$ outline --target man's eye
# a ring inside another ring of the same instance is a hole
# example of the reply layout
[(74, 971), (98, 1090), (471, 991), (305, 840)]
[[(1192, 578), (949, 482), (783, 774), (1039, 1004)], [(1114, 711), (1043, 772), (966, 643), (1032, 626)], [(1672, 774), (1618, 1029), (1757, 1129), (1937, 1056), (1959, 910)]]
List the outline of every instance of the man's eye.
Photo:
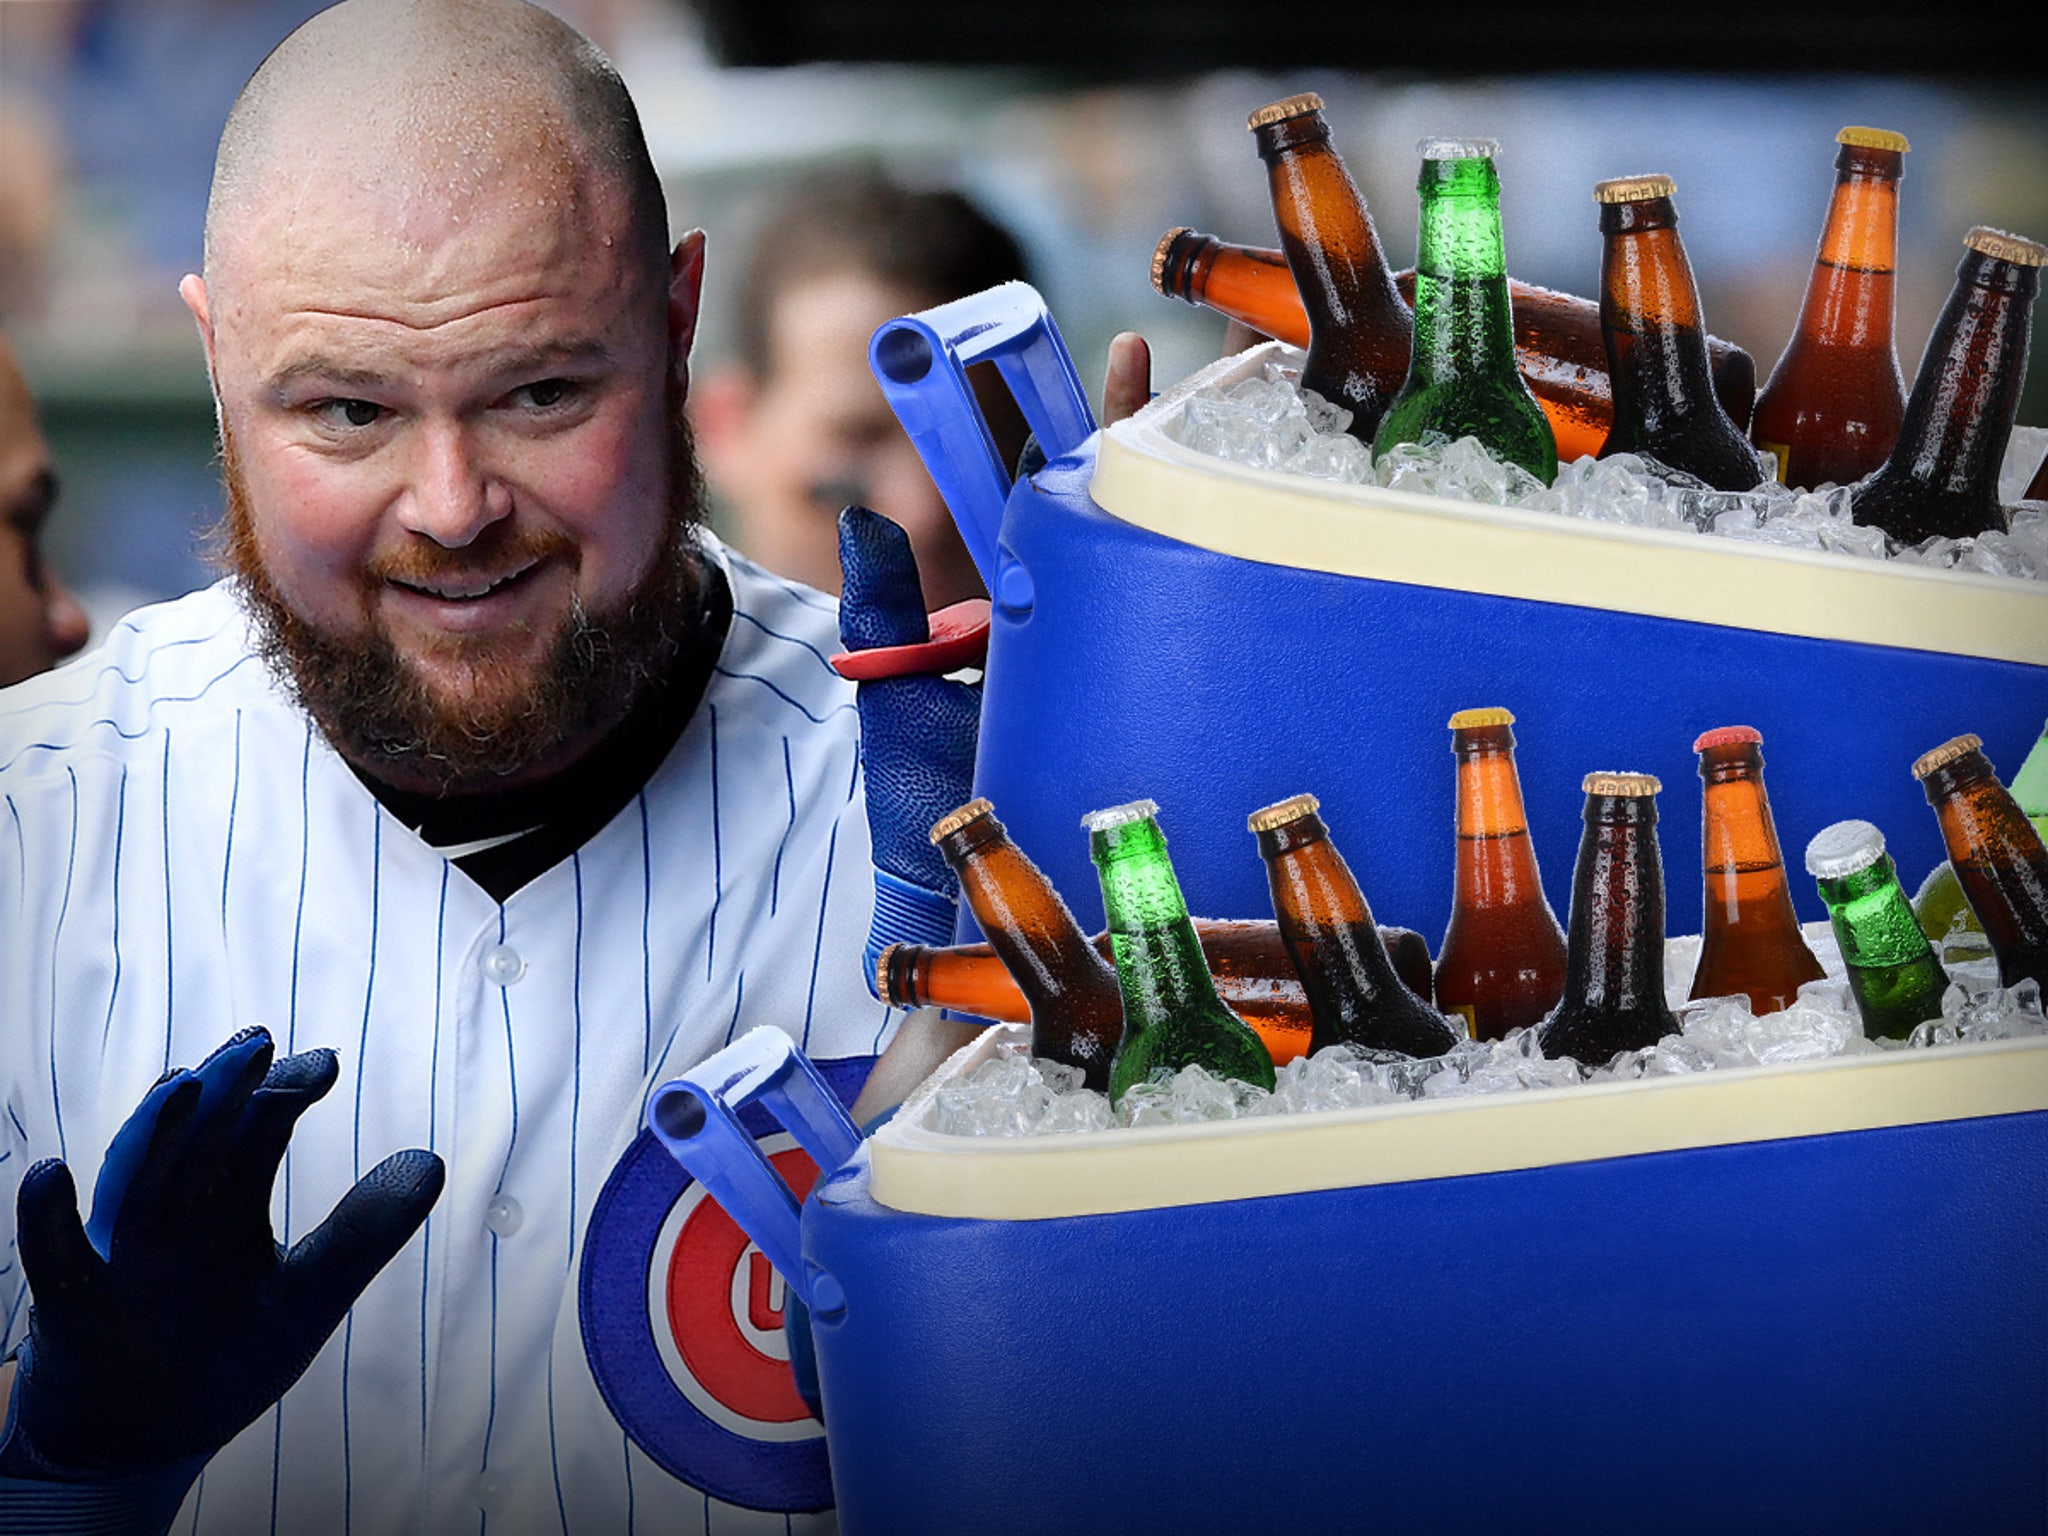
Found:
[(561, 378), (550, 378), (526, 385), (515, 391), (515, 395), (523, 398), (524, 403), (535, 408), (546, 409), (558, 406), (569, 400), (575, 394), (576, 386), (573, 381)]
[(362, 399), (334, 399), (321, 402), (315, 407), (315, 413), (335, 425), (344, 425), (355, 428), (363, 428), (373, 425), (386, 414), (382, 406)]

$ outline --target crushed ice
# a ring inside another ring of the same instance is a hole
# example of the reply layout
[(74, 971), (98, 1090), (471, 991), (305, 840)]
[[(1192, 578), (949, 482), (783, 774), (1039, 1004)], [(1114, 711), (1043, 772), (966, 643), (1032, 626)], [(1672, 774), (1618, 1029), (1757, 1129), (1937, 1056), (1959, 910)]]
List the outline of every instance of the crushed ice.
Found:
[(1198, 391), (1187, 399), (1175, 431), (1183, 445), (1233, 462), (1326, 480), (1437, 495), (1642, 527), (1697, 531), (1754, 542), (2006, 576), (2048, 579), (2048, 504), (2018, 499), (2048, 448), (2048, 428), (2015, 426), (2001, 471), (2000, 494), (2011, 514), (2011, 530), (1965, 539), (1932, 538), (1917, 546), (1889, 549), (1882, 531), (1851, 522), (1848, 488), (1831, 486), (1801, 493), (1771, 481), (1751, 492), (1723, 492), (1645, 456), (1586, 457), (1561, 466), (1555, 485), (1547, 488), (1525, 470), (1496, 458), (1471, 437), (1448, 441), (1434, 433), (1422, 443), (1397, 445), (1375, 464), (1367, 448), (1344, 431), (1352, 414), (1297, 386), (1298, 367), (1268, 360), (1261, 376)]
[(1805, 924), (1803, 934), (1827, 975), (1803, 987), (1792, 1006), (1757, 1017), (1744, 997), (1686, 1000), (1701, 940), (1693, 935), (1666, 942), (1666, 999), (1681, 1023), (1679, 1033), (1589, 1069), (1570, 1059), (1544, 1058), (1532, 1029), (1517, 1030), (1498, 1042), (1463, 1041), (1439, 1059), (1377, 1061), (1338, 1045), (1281, 1065), (1273, 1093), (1189, 1067), (1133, 1087), (1113, 1111), (1106, 1096), (1084, 1088), (1080, 1070), (1030, 1056), (1018, 1046), (1002, 1044), (972, 1072), (936, 1090), (925, 1124), (942, 1134), (1020, 1136), (1256, 1117), (1573, 1086), (1583, 1082), (1622, 1081), (1865, 1053), (2048, 1035), (2039, 987), (2031, 980), (2003, 989), (1989, 958), (1952, 964), (1941, 1020), (1924, 1023), (1903, 1043), (1865, 1037), (1828, 922)]

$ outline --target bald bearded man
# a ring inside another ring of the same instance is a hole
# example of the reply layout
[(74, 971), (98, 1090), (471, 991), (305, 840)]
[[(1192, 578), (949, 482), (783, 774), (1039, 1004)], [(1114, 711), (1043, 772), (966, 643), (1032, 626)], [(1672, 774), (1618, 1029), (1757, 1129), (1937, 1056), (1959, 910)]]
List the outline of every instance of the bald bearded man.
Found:
[[(682, 406), (704, 249), (699, 233), (669, 247), (658, 184), (619, 78), (581, 37), (523, 0), (349, 0), (295, 32), (250, 80), (224, 131), (207, 222), (205, 270), (181, 288), (207, 347), (229, 494), (226, 583), (124, 620), (102, 652), (0, 698), (0, 1179), (18, 1213), (0, 1304), (19, 1361), (0, 1461), (0, 1528), (219, 1532), (803, 1531), (830, 1527), (824, 1449), (777, 1359), (776, 1292), (639, 1127), (651, 1087), (755, 1025), (786, 1029), (850, 1099), (899, 1021), (863, 990), (875, 857), (915, 894), (931, 817), (963, 796), (974, 701), (935, 677), (897, 680), (935, 741), (930, 763), (833, 673), (834, 604), (731, 555), (701, 528)], [(855, 644), (912, 639), (923, 618), (900, 534), (853, 519), (845, 620)], [(101, 1169), (84, 1221), (69, 1168)], [(1123, 367), (1114, 410), (1143, 396)]]

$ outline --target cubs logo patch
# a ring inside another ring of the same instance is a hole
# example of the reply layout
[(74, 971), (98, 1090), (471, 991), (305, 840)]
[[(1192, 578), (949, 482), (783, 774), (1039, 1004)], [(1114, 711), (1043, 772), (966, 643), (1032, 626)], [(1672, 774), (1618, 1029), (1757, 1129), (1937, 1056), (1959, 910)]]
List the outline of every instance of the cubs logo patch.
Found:
[[(755, 1509), (793, 1513), (829, 1509), (833, 1500), (823, 1429), (795, 1390), (783, 1328), (784, 1283), (731, 1217), (703, 1191), (652, 1134), (643, 1129), (610, 1175), (592, 1214), (579, 1277), (579, 1315), (586, 1355), (605, 1403), (635, 1443), (672, 1476), (723, 1501)], [(819, 1172), (808, 1156), (757, 1107), (749, 1106), (740, 1118), (800, 1200)], [(843, 1103), (850, 1103), (872, 1064), (869, 1058), (814, 1063)]]

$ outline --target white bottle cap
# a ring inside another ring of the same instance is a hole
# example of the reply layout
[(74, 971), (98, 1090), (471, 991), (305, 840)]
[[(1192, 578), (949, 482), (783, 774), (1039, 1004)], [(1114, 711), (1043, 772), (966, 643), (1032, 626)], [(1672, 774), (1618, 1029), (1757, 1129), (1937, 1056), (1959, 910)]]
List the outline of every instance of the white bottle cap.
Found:
[(1834, 823), (1815, 835), (1806, 847), (1805, 862), (1808, 873), (1819, 879), (1840, 879), (1874, 865), (1885, 853), (1885, 839), (1880, 829), (1868, 821), (1850, 819)]
[(1151, 799), (1143, 799), (1087, 813), (1082, 820), (1082, 826), (1090, 833), (1102, 832), (1143, 819), (1157, 815), (1159, 807)]

